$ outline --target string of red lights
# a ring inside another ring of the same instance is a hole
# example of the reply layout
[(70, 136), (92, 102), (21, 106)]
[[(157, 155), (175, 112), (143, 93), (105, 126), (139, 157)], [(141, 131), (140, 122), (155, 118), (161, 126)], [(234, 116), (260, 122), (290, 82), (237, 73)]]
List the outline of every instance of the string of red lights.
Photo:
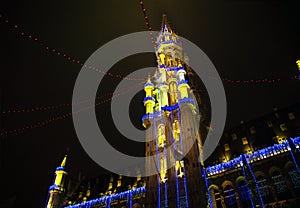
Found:
[[(80, 105), (89, 102), (93, 102), (96, 100), (98, 100), (108, 96), (112, 96), (114, 94), (110, 92), (111, 93), (106, 93), (102, 95), (98, 96), (94, 99), (95, 98), (89, 98), (82, 100), (78, 101), (75, 103), (67, 103), (52, 105), (43, 106), (39, 106), (28, 108), (18, 108), (5, 110), (1, 112), (0, 113), (0, 117), (9, 116), (7, 115), (18, 113), (24, 113), (39, 112), (44, 111), (55, 110), (63, 108), (69, 108), (73, 106)], [(135, 84), (125, 88), (120, 92), (127, 91), (125, 92), (135, 89), (139, 87), (147, 81), (145, 80), (141, 81), (143, 82), (139, 82)]]
[[(10, 22), (6, 17), (5, 19), (3, 14), (0, 14), (0, 22), (4, 23), (9, 26), (9, 28), (16, 32), (23, 37), (35, 42), (41, 46), (44, 50), (48, 52), (64, 58), (69, 62), (78, 64), (82, 67), (101, 73), (108, 76), (113, 77), (120, 79), (139, 81), (146, 79), (144, 78), (126, 77), (120, 74), (115, 74), (110, 72), (106, 72), (94, 66), (90, 66), (83, 63), (78, 59), (73, 57), (62, 51), (49, 46), (45, 41), (43, 41), (38, 37), (26, 32), (21, 28), (19, 24), (14, 24)], [(223, 82), (227, 83), (242, 84), (246, 84), (269, 83), (276, 83), (283, 80), (298, 79), (299, 74), (287, 77), (272, 78), (250, 79), (240, 80), (242, 79), (234, 79), (236, 80), (226, 78), (222, 78)], [(147, 13), (147, 10), (142, 0), (139, 0), (140, 7), (143, 13), (145, 24), (149, 31), (151, 38), (153, 44), (155, 49), (156, 45), (153, 35), (152, 28), (150, 25), (149, 17)], [(211, 81), (216, 79), (214, 77), (210, 77)]]
[[(221, 78), (222, 80), (223, 81), (227, 83), (240, 84), (248, 84), (261, 83), (265, 83), (270, 84), (277, 83), (281, 81), (288, 80), (294, 80), (299, 79), (299, 75), (295, 75), (287, 77), (270, 79), (268, 78), (256, 79), (244, 80), (240, 79), (234, 80), (225, 78)], [(214, 80), (217, 78), (211, 77), (209, 77), (209, 79)]]
[[(0, 133), (0, 138), (2, 139), (6, 138), (10, 136), (16, 136), (24, 133), (28, 130), (32, 129), (41, 128), (53, 123), (70, 118), (72, 115), (71, 111), (70, 113), (66, 113), (52, 118), (37, 122), (33, 124), (29, 124), (22, 127), (9, 130), (6, 130)], [(131, 85), (131, 87), (129, 87), (125, 90), (123, 90), (117, 93), (109, 93), (114, 96), (111, 97), (96, 103), (94, 105), (90, 105), (86, 107), (78, 109), (77, 111), (73, 112), (75, 114), (83, 112), (90, 109), (94, 106), (98, 107), (119, 97), (133, 90)], [(139, 85), (134, 87), (136, 88), (140, 88), (140, 85), (144, 84), (144, 82), (141, 82), (136, 85)]]
[[(64, 104), (50, 105), (44, 106), (40, 106), (28, 108), (23, 108), (9, 109), (1, 112), (0, 116), (5, 116), (16, 113), (24, 113), (37, 112), (44, 111), (55, 110), (63, 108), (67, 108), (72, 106), (72, 103), (62, 103)], [(81, 101), (75, 104), (76, 105), (77, 105), (91, 101), (92, 101), (91, 99), (88, 99)], [(108, 93), (97, 97), (96, 100), (107, 96), (112, 95), (112, 93)]]
[[(69, 107), (73, 106), (72, 105), (72, 103), (65, 103), (61, 104), (51, 105), (43, 106), (39, 106), (28, 108), (18, 108), (5, 110), (0, 113), (0, 116), (4, 116), (16, 113), (25, 113), (36, 112), (54, 110)], [(74, 106), (82, 104), (89, 102), (94, 102), (94, 100), (96, 100), (100, 99), (104, 97), (113, 95), (113, 93), (106, 93), (102, 95), (96, 97), (96, 99), (90, 98), (73, 103)], [(146, 81), (143, 81), (136, 84), (130, 86), (124, 89), (131, 89), (131, 88), (135, 89), (137, 85), (138, 87)]]
[(12, 31), (16, 32), (23, 37), (35, 42), (41, 46), (44, 50), (48, 52), (64, 58), (68, 61), (72, 63), (76, 63), (82, 67), (101, 73), (108, 76), (116, 78), (121, 79), (136, 81), (144, 80), (145, 78), (126, 77), (120, 74), (115, 74), (110, 72), (106, 72), (94, 66), (90, 66), (85, 64), (81, 61), (80, 60), (69, 55), (61, 50), (50, 47), (47, 43), (36, 36), (29, 33), (22, 29), (20, 25), (11, 23), (6, 17), (5, 19), (3, 14), (0, 14), (0, 23), (3, 23), (9, 27)]
[(141, 0), (139, 0), (140, 7), (142, 12), (143, 13), (146, 27), (148, 28), (151, 39), (152, 44), (154, 45), (154, 49), (156, 49), (156, 43), (154, 39), (152, 31), (152, 27), (150, 25), (149, 18), (147, 14), (147, 11), (144, 5), (144, 2)]

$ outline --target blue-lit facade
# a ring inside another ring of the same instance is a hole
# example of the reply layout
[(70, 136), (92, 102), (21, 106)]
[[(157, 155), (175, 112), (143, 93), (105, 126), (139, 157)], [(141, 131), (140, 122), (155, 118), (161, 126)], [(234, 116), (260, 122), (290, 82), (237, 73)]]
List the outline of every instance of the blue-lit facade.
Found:
[[(208, 207), (214, 208), (241, 207), (270, 207), (274, 206), (291, 207), (295, 207), (299, 196), (300, 184), (299, 154), (300, 152), (300, 137), (290, 138), (280, 144), (276, 144), (256, 151), (250, 154), (243, 154), (226, 162), (202, 168), (202, 176), (205, 180), (205, 184), (204, 188), (206, 189)], [(141, 186), (123, 192), (110, 194), (101, 197), (70, 205), (64, 207), (73, 208), (113, 207), (145, 207), (146, 201), (146, 196), (147, 186)], [(166, 206), (168, 197), (164, 195), (160, 195), (160, 204), (156, 206)], [(181, 204), (179, 199), (175, 207), (184, 207), (186, 202)], [(160, 183), (160, 186), (167, 186), (167, 183)], [(180, 199), (184, 200), (187, 198), (183, 197)], [(179, 197), (177, 193), (176, 197)]]

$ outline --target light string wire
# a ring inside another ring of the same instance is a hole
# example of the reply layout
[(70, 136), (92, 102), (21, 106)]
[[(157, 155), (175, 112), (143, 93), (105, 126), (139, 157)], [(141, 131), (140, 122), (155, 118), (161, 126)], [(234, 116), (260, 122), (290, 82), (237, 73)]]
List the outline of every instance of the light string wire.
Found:
[[(58, 121), (67, 119), (73, 116), (71, 112), (69, 113), (63, 114), (52, 118), (37, 122), (33, 124), (29, 124), (19, 128), (8, 130), (6, 130), (0, 133), (0, 138), (6, 138), (9, 136), (16, 136), (25, 133), (27, 130), (32, 129), (41, 128), (47, 126), (52, 123), (56, 123)], [(98, 102), (93, 105), (90, 105), (84, 108), (81, 108), (74, 112), (75, 114), (83, 112), (90, 109), (95, 106), (97, 107), (102, 105), (115, 99), (131, 91), (132, 86), (127, 88), (125, 89), (127, 90), (123, 90), (116, 93), (111, 97), (104, 100)], [(137, 84), (136, 84), (134, 89), (138, 88), (146, 81), (144, 81)]]
[(40, 38), (37, 37), (37, 36), (27, 32), (25, 32), (24, 28), (23, 30), (19, 24), (17, 24), (11, 23), (9, 19), (7, 18), (2, 14), (0, 14), (0, 23), (4, 23), (4, 25), (7, 25), (10, 29), (18, 34), (22, 37), (30, 40), (36, 43), (42, 47), (44, 51), (60, 56), (64, 58), (68, 61), (72, 63), (76, 63), (82, 67), (107, 75), (114, 78), (130, 80), (135, 81), (144, 80), (144, 78), (141, 78), (127, 77), (120, 74), (108, 72), (102, 70), (94, 66), (89, 65), (85, 64), (77, 58), (71, 56), (61, 50), (55, 48), (50, 46), (44, 41)]
[[(129, 80), (136, 81), (142, 80), (145, 78), (127, 77), (120, 74), (115, 74), (110, 72), (106, 72), (94, 66), (87, 65), (83, 63), (77, 58), (71, 56), (61, 50), (51, 47), (43, 41), (37, 36), (27, 32), (18, 24), (14, 24), (10, 22), (8, 18), (7, 18), (2, 14), (0, 14), (0, 23), (3, 23), (9, 27), (13, 31), (19, 34), (21, 37), (26, 38), (38, 44), (47, 52), (52, 53), (58, 56), (64, 57), (69, 62), (78, 64), (82, 67), (116, 78)], [(269, 78), (247, 79), (229, 79), (225, 77), (221, 78), (223, 82), (227, 83), (236, 84), (260, 84), (258, 83), (272, 84), (277, 83), (284, 80), (292, 80), (299, 79), (299, 73), (291, 76), (274, 78)], [(156, 48), (156, 43), (153, 36), (152, 28), (150, 25), (149, 17), (143, 1), (139, 0), (140, 7), (144, 15), (145, 23), (148, 29), (154, 48)], [(216, 80), (216, 77), (207, 77), (211, 80)]]

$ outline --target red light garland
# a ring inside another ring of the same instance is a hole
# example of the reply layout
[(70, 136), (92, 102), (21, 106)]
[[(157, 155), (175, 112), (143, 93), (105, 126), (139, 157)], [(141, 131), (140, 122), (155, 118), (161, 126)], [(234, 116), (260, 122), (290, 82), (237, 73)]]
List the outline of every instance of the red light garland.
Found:
[[(43, 106), (39, 106), (28, 108), (10, 109), (0, 112), (0, 117), (3, 116), (5, 116), (16, 113), (25, 113), (36, 112), (54, 110), (69, 107), (73, 106), (72, 105), (72, 103), (66, 103), (62, 104), (52, 105)], [(74, 105), (78, 105), (83, 104), (89, 102), (93, 102), (96, 100), (101, 99), (105, 97), (113, 95), (113, 93), (105, 93), (105, 94), (98, 96), (94, 99), (93, 98), (89, 98), (84, 100), (79, 101), (76, 103), (74, 103)], [(147, 81), (145, 80), (143, 80), (143, 81), (125, 88), (121, 92), (125, 91), (128, 92), (139, 87)]]
[(156, 45), (153, 35), (152, 31), (152, 27), (150, 25), (149, 19), (147, 14), (146, 9), (142, 0), (139, 0), (140, 7), (143, 13), (144, 17), (145, 23), (149, 31), (149, 32), (151, 39), (152, 44), (153, 42), (154, 48), (155, 49), (156, 49)]
[(29, 39), (34, 41), (40, 45), (45, 50), (59, 56), (63, 56), (67, 60), (73, 63), (79, 64), (80, 66), (103, 74), (106, 75), (120, 79), (122, 79), (136, 81), (144, 80), (144, 78), (138, 78), (130, 77), (126, 77), (120, 74), (115, 74), (107, 72), (104, 71), (96, 67), (87, 65), (82, 63), (79, 59), (72, 57), (65, 53), (57, 49), (53, 48), (49, 46), (44, 42), (37, 37), (25, 32), (24, 30), (21, 30), (19, 25), (17, 24), (9, 24), (9, 22), (7, 19), (3, 19), (3, 15), (0, 15), (0, 23), (1, 21), (3, 22), (10, 26), (12, 29), (23, 37), (27, 37)]
[[(78, 64), (82, 67), (107, 75), (111, 77), (128, 80), (139, 81), (144, 80), (144, 78), (124, 77), (123, 75), (119, 74), (114, 74), (109, 72), (105, 72), (97, 67), (91, 66), (84, 64), (79, 60), (70, 56), (67, 54), (61, 51), (54, 48), (49, 47), (46, 43), (42, 41), (38, 38), (30, 34), (28, 34), (23, 30), (21, 30), (19, 25), (17, 24), (10, 24), (10, 22), (8, 19), (4, 19), (2, 15), (0, 13), (0, 23), (1, 21), (9, 25), (10, 25), (12, 29), (20, 34), (21, 36), (26, 37), (31, 40), (38, 43), (43, 49), (56, 55), (64, 57), (67, 61)], [(295, 75), (288, 77), (284, 78), (264, 79), (259, 79), (239, 80), (235, 80), (224, 78), (222, 78), (223, 81), (227, 83), (242, 84), (246, 84), (269, 83), (275, 83), (283, 80), (294, 79), (298, 79), (300, 75)], [(152, 27), (150, 26), (149, 17), (143, 1), (139, 0), (139, 3), (142, 11), (144, 15), (145, 23), (148, 29), (151, 36), (151, 40), (154, 45), (154, 49), (156, 47), (156, 43), (155, 43), (152, 31)], [(215, 78), (211, 77), (210, 78), (211, 80), (215, 80)]]
[[(50, 118), (52, 119), (47, 119), (43, 121), (38, 122), (34, 124), (30, 124), (17, 129), (7, 130), (0, 133), (0, 138), (6, 138), (10, 136), (16, 136), (24, 133), (28, 130), (32, 129), (41, 128), (55, 122), (69, 118), (72, 116), (72, 113), (65, 113), (67, 114), (60, 115), (56, 117)], [(115, 94), (111, 93), (110, 94), (114, 96), (96, 103), (95, 104), (96, 107), (111, 101), (112, 100), (131, 91), (132, 86), (128, 88), (127, 89)], [(75, 114), (83, 112), (92, 108), (93, 106), (94, 105), (90, 105), (84, 108), (81, 108), (75, 112), (74, 111)], [(144, 82), (141, 82), (136, 85), (139, 85), (134, 88), (138, 88), (141, 86), (138, 86), (144, 84)]]

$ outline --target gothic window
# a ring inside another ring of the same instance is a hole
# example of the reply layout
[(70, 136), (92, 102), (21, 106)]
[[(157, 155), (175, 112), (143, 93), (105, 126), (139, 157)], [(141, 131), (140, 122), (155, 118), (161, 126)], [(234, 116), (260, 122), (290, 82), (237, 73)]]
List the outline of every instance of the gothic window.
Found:
[(248, 141), (246, 137), (242, 138), (242, 143), (243, 145), (247, 145), (248, 143)]
[[(176, 168), (177, 176), (178, 178), (182, 178), (184, 175), (184, 162), (182, 161), (176, 161)], [(194, 162), (193, 165), (194, 167)]]
[(293, 114), (292, 112), (288, 114), (289, 119), (291, 120), (295, 120), (295, 117), (294, 112)]
[(264, 177), (265, 176), (260, 175), (255, 179), (257, 180), (257, 184), (259, 188), (260, 194), (262, 196), (263, 200), (265, 203), (269, 203), (271, 202), (273, 198), (271, 194), (270, 187), (267, 181)]
[(166, 174), (167, 172), (167, 165), (166, 158), (163, 156), (161, 156), (160, 159), (160, 174), (161, 180), (163, 183), (166, 182), (167, 178)]
[(287, 128), (285, 123), (281, 124), (280, 123), (280, 127), (281, 131), (287, 131)]
[(225, 144), (224, 147), (225, 152), (226, 151), (230, 151), (230, 149), (229, 144)]
[[(288, 171), (288, 175), (289, 175), (293, 185), (294, 189), (298, 189), (299, 191), (300, 187), (300, 175), (297, 170), (295, 166), (291, 166)], [(299, 194), (300, 196), (300, 193)]]
[(237, 140), (237, 135), (234, 133), (232, 134), (231, 135), (233, 141)]
[(267, 124), (270, 129), (273, 125), (271, 121), (268, 121)]
[(251, 134), (255, 134), (256, 132), (255, 127), (253, 126), (251, 127), (250, 128), (250, 132)]
[(275, 188), (278, 198), (281, 200), (285, 199), (289, 194), (287, 185), (284, 178), (281, 173), (277, 170), (271, 174), (272, 176), (272, 178)]
[(175, 120), (173, 124), (173, 136), (175, 141), (179, 141), (180, 137), (180, 129), (178, 120)]
[(158, 127), (157, 131), (158, 137), (158, 146), (160, 147), (164, 147), (165, 143), (165, 128), (164, 124), (160, 124)]
[(209, 207), (222, 208), (225, 206), (224, 203), (224, 199), (220, 192), (219, 187), (215, 185), (211, 185), (209, 189), (210, 193), (209, 193), (211, 197), (213, 205)]
[(226, 208), (238, 208), (237, 203), (235, 195), (235, 191), (231, 185), (227, 185), (224, 190), (225, 200)]
[(250, 189), (248, 185), (245, 180), (240, 180), (238, 183), (238, 189), (242, 205), (246, 208), (247, 207), (252, 207), (252, 202), (251, 204), (252, 197)]
[(141, 206), (137, 203), (136, 203), (131, 207), (134, 208), (141, 208)]

